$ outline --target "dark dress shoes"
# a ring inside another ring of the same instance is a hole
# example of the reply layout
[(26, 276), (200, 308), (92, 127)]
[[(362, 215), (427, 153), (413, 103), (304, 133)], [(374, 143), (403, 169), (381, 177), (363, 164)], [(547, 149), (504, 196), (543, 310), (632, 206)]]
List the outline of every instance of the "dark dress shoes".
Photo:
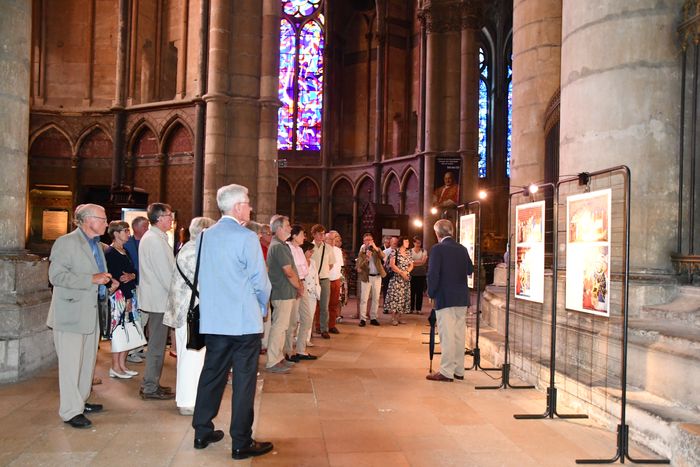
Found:
[(222, 440), (224, 436), (224, 432), (221, 430), (215, 430), (208, 433), (200, 438), (195, 438), (194, 443), (194, 449), (203, 449), (207, 447), (210, 443), (214, 443)]
[(335, 327), (331, 327), (333, 328), (330, 328), (328, 332), (332, 334), (338, 334), (340, 333), (338, 329)]
[(297, 354), (294, 356), (296, 359), (296, 361), (305, 360), (315, 360), (319, 357), (309, 354)]
[(270, 442), (259, 442), (252, 440), (250, 444), (243, 448), (233, 450), (232, 455), (232, 459), (244, 459), (255, 456), (259, 456), (265, 454), (269, 452), (273, 449), (273, 444)]
[(63, 422), (68, 424), (74, 428), (89, 428), (92, 424), (90, 420), (82, 414), (78, 414), (69, 420)]
[(428, 374), (426, 377), (427, 380), (443, 382), (451, 382), (454, 380), (451, 378), (446, 377), (439, 372), (435, 372), (435, 373)]
[(85, 403), (84, 406), (84, 413), (97, 413), (103, 411), (103, 405), (101, 404), (95, 404)]
[(322, 338), (326, 339), (330, 339), (330, 334), (327, 332), (322, 332), (321, 335)]
[(285, 360), (291, 362), (298, 363), (299, 361), (299, 356), (295, 354), (295, 355), (288, 356), (290, 355), (285, 355)]
[(464, 375), (460, 375), (454, 374), (454, 379), (460, 380), (464, 380)]
[(366, 325), (366, 321), (364, 320), (360, 320), (359, 325), (359, 327), (364, 327)]
[(370, 324), (376, 326), (380, 326), (380, 324), (378, 320), (376, 319), (371, 319)]

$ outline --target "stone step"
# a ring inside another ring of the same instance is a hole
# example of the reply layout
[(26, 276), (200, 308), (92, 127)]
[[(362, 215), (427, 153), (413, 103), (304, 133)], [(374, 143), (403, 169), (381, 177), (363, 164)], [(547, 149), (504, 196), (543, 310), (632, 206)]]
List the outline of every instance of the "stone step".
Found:
[(662, 304), (643, 306), (640, 311), (639, 318), (668, 322), (677, 322), (700, 327), (700, 287), (683, 286), (679, 287), (677, 296), (671, 302)]

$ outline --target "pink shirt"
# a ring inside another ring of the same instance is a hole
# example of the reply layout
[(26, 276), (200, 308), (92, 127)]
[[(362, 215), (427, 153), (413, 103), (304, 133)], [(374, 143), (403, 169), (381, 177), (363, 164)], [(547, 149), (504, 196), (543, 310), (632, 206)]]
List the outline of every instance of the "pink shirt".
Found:
[(297, 271), (300, 280), (304, 280), (308, 273), (308, 264), (302, 248), (292, 243), (294, 242), (286, 242), (290, 247)]

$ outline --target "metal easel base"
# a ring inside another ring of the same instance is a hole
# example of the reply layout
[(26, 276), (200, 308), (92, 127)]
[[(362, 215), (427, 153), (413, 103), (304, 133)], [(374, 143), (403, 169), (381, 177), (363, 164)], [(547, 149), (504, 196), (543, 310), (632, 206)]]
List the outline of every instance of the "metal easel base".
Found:
[(522, 386), (510, 384), (509, 380), (510, 370), (510, 363), (504, 363), (501, 368), (502, 373), (501, 380), (501, 384), (497, 386), (477, 386), (474, 388), (478, 390), (499, 389), (532, 389), (536, 387), (533, 385), (522, 385)]

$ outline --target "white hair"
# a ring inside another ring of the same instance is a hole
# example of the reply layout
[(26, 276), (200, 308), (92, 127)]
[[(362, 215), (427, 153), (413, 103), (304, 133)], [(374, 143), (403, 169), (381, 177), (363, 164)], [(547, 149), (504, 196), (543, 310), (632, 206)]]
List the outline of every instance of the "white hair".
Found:
[(94, 204), (82, 204), (77, 207), (75, 211), (75, 223), (78, 225), (82, 225), (87, 217), (93, 216), (99, 213), (99, 210), (103, 209), (102, 206)]
[(235, 184), (232, 184), (221, 187), (217, 192), (217, 202), (219, 209), (222, 213), (230, 213), (232, 210), (234, 205), (238, 203), (243, 203), (248, 201), (248, 189), (241, 185)]
[(272, 217), (270, 221), (270, 227), (273, 234), (275, 234), (284, 224), (284, 220), (288, 221), (290, 219), (286, 216), (278, 214), (277, 214), (273, 216)]
[(216, 223), (215, 220), (208, 217), (196, 217), (191, 220), (189, 227), (190, 238), (193, 239), (201, 232), (205, 229), (210, 227)]
[(453, 225), (451, 221), (444, 219), (439, 219), (434, 225), (434, 230), (436, 234), (439, 238), (442, 238), (453, 235)]

